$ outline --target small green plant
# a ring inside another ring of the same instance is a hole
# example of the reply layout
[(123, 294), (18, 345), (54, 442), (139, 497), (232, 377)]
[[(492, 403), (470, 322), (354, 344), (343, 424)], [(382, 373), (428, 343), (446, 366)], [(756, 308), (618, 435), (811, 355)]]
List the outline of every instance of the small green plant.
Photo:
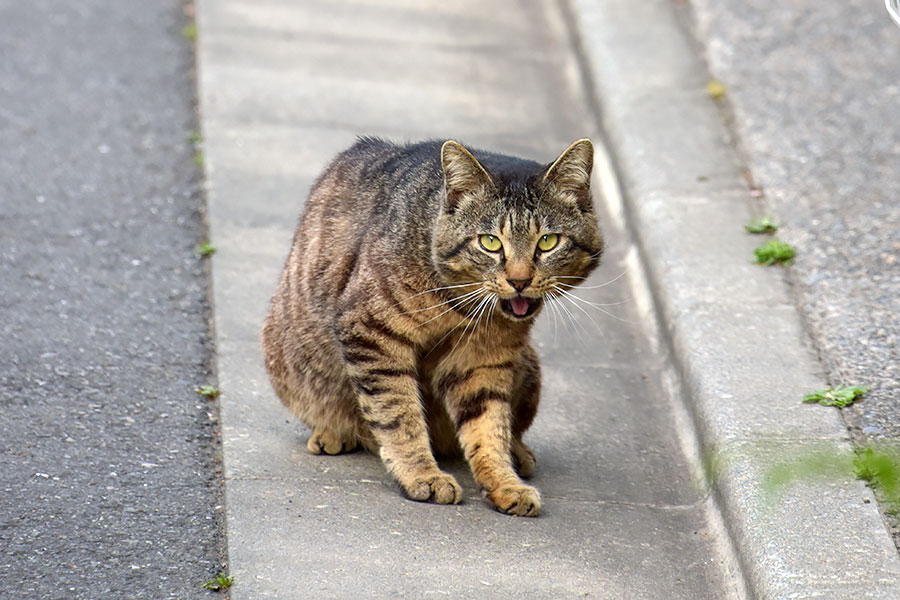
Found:
[(717, 80), (712, 80), (708, 82), (706, 89), (709, 96), (715, 100), (719, 100), (725, 96), (727, 92), (726, 86), (721, 82)]
[(840, 480), (849, 477), (855, 477), (864, 481), (875, 490), (886, 511), (893, 513), (900, 513), (900, 452), (897, 447), (884, 446), (862, 448), (852, 452), (835, 449), (822, 448), (792, 453), (790, 457), (768, 467), (765, 474), (764, 488), (768, 495), (775, 496), (791, 485), (807, 480)]
[(216, 250), (216, 248), (208, 242), (204, 242), (197, 246), (196, 250), (199, 255), (203, 258), (211, 256)]
[(824, 406), (835, 406), (839, 408), (844, 408), (854, 403), (858, 398), (868, 392), (867, 388), (860, 386), (850, 386), (842, 384), (835, 388), (829, 388), (824, 390), (820, 390), (804, 396), (803, 403), (818, 403)]
[(208, 385), (202, 385), (195, 388), (195, 392), (199, 395), (203, 396), (207, 398), (212, 399), (217, 398), (220, 394), (220, 390), (214, 386)]
[(184, 26), (181, 32), (183, 37), (191, 42), (196, 42), (197, 38), (197, 28), (196, 24), (192, 22)]
[(198, 149), (194, 152), (193, 161), (196, 166), (200, 168), (204, 167), (205, 161), (203, 151)]
[(227, 577), (224, 573), (220, 573), (215, 577), (207, 581), (202, 587), (209, 590), (216, 591), (227, 590), (233, 583), (233, 577)]
[(779, 228), (771, 217), (765, 216), (764, 217), (753, 219), (747, 224), (745, 226), (746, 231), (753, 234), (774, 233)]
[(776, 238), (762, 245), (754, 250), (757, 264), (767, 265), (788, 263), (794, 258), (796, 251), (794, 247)]
[(858, 478), (864, 480), (873, 488), (878, 490), (889, 511), (895, 513), (900, 511), (900, 456), (885, 449), (866, 448), (857, 452), (856, 456), (853, 460), (854, 475)]
[(202, 143), (202, 134), (198, 131), (193, 131), (188, 134), (186, 140), (192, 144), (196, 145)]

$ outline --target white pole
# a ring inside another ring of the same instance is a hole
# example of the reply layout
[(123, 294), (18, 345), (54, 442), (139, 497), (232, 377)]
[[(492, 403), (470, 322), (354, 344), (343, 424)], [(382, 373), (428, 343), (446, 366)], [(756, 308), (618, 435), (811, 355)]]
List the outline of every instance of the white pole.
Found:
[(900, 0), (885, 0), (885, 4), (888, 12), (891, 17), (895, 23), (900, 27)]

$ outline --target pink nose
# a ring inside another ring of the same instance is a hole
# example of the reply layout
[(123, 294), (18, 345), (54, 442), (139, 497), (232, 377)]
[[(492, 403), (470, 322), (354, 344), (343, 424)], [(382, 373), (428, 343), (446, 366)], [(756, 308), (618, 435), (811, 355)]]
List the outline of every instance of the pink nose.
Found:
[(526, 288), (531, 283), (532, 279), (528, 278), (529, 279), (507, 279), (508, 283), (515, 289), (520, 292)]

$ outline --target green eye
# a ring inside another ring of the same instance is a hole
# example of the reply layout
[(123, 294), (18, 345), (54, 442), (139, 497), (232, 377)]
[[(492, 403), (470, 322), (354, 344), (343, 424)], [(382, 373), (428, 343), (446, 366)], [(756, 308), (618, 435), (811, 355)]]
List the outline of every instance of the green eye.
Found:
[(502, 246), (500, 239), (495, 236), (487, 234), (479, 235), (479, 242), (482, 247), (486, 250), (490, 252), (497, 252), (501, 250)]
[(556, 247), (559, 241), (559, 236), (556, 234), (546, 234), (541, 237), (538, 241), (537, 246), (540, 251), (546, 252), (551, 250)]

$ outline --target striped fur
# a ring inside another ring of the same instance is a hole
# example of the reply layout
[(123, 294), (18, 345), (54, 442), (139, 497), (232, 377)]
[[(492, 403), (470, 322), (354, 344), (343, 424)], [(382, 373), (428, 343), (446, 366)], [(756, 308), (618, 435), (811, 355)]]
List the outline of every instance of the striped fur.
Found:
[[(378, 454), (410, 499), (443, 503), (459, 503), (463, 492), (453, 477), (440, 470), (433, 456), (463, 452), (488, 499), (504, 513), (533, 516), (540, 512), (540, 493), (521, 481), (535, 470), (534, 455), (521, 440), (536, 414), (540, 392), (540, 366), (529, 340), (531, 324), (562, 275), (573, 284), (598, 265), (603, 246), (592, 207), (589, 187), (593, 148), (588, 140), (577, 141), (549, 166), (498, 154), (468, 150), (454, 141), (400, 145), (365, 137), (330, 163), (311, 191), (261, 334), (267, 369), (277, 396), (313, 431), (307, 446), (312, 453), (338, 454), (361, 446)], [(548, 251), (540, 251), (535, 244), (545, 234), (557, 234), (558, 244)], [(480, 241), (485, 233), (501, 241), (502, 250), (489, 252)]]

